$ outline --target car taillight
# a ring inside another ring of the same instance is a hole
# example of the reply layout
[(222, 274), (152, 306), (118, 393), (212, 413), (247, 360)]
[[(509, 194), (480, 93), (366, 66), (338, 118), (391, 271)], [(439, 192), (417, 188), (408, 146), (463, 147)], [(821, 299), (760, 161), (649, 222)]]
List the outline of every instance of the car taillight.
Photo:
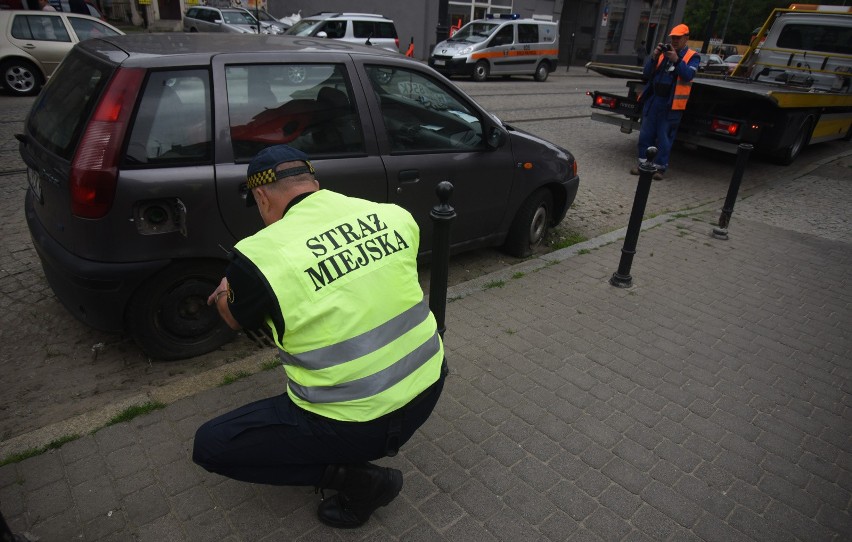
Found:
[(613, 97), (607, 97), (598, 95), (594, 98), (595, 106), (606, 107), (611, 109), (615, 109), (617, 105), (617, 99)]
[(735, 122), (722, 120), (718, 119), (712, 119), (710, 128), (712, 132), (720, 133), (732, 136), (736, 136), (739, 130), (739, 123)]
[(100, 218), (107, 214), (114, 200), (122, 140), (145, 73), (143, 69), (119, 69), (108, 85), (90, 120), (85, 129), (71, 165), (69, 188), (71, 197), (71, 211), (76, 216), (84, 218)]
[(399, 50), (399, 39), (397, 36), (395, 39), (394, 37), (396, 49)]

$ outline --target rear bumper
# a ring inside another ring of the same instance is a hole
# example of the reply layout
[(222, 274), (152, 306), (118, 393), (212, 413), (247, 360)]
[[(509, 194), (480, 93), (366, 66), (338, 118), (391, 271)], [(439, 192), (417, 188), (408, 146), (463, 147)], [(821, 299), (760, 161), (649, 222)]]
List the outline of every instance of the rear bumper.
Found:
[(126, 306), (132, 294), (143, 281), (169, 264), (171, 260), (160, 260), (147, 262), (117, 263), (98, 262), (81, 258), (71, 253), (48, 235), (34, 211), (32, 192), (27, 190), (25, 198), (25, 214), (34, 247), (40, 259), (47, 281), (58, 299), (75, 317), (89, 326), (106, 331), (115, 332), (124, 330), (124, 315)]

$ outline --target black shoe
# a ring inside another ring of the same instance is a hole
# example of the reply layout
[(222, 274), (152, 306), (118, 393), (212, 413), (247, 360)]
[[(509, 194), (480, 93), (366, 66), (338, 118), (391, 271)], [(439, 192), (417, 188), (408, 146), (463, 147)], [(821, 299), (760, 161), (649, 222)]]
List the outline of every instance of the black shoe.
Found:
[(318, 508), (318, 519), (324, 524), (338, 528), (356, 528), (366, 523), (375, 510), (390, 503), (399, 493), (403, 485), (402, 473), (396, 469), (379, 467), (368, 463), (361, 465), (329, 466), (321, 486), (324, 489), (338, 489), (337, 494), (321, 502)]

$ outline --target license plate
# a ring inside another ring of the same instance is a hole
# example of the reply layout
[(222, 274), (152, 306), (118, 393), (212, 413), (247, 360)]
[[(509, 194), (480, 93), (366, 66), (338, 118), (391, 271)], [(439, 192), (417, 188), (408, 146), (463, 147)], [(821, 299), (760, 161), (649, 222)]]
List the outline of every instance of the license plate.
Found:
[(39, 203), (43, 203), (43, 200), (41, 184), (41, 179), (40, 175), (36, 171), (31, 168), (27, 168), (27, 174), (28, 182), (30, 187), (33, 192), (36, 199)]
[(444, 60), (440, 60), (436, 59), (434, 62), (434, 64), (438, 66), (442, 66), (445, 65), (445, 61)]

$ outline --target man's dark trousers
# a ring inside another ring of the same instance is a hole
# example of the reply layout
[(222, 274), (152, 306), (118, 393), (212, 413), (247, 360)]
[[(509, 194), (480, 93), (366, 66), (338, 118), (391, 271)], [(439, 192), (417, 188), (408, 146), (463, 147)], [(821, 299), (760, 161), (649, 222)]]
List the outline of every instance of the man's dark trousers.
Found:
[(293, 404), (287, 393), (248, 404), (211, 420), (200, 427), (196, 434), (192, 460), (209, 471), (241, 481), (275, 485), (318, 486), (328, 465), (362, 463), (388, 456), (388, 433), (395, 424), (399, 427), (398, 446), (404, 444), (429, 417), (441, 393), (444, 382), (444, 370), (438, 381), (400, 410), (369, 422), (340, 422), (312, 414)]

